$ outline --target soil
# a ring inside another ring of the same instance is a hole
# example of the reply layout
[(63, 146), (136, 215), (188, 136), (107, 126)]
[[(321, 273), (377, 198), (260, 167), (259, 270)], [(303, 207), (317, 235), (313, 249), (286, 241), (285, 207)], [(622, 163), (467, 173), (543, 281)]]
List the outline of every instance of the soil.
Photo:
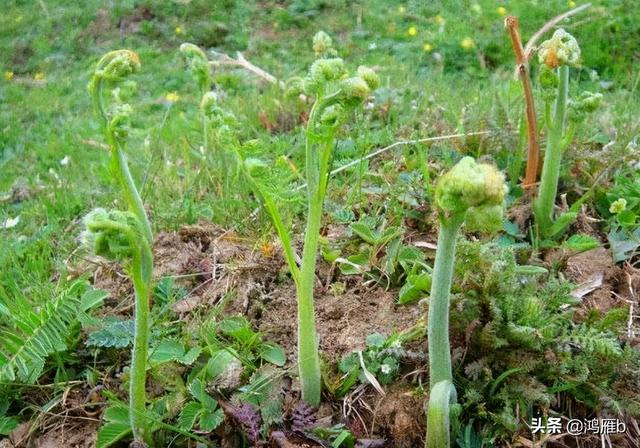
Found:
[(584, 285), (586, 288), (584, 291), (594, 288), (592, 292), (585, 294), (582, 298), (585, 309), (595, 309), (605, 312), (611, 308), (616, 306), (620, 306), (622, 301), (620, 296), (613, 294), (621, 269), (614, 265), (610, 251), (604, 248), (597, 248), (569, 257), (566, 264), (566, 273), (569, 279), (579, 287)]
[[(323, 294), (316, 298), (316, 306), (317, 328), (320, 341), (320, 349), (327, 360), (334, 362), (352, 351), (364, 349), (366, 336), (377, 331), (388, 336), (393, 330), (404, 330), (414, 326), (419, 317), (419, 309), (415, 307), (398, 308), (395, 304), (395, 295), (380, 289), (362, 290), (356, 287), (342, 294)], [(263, 309), (258, 323), (258, 329), (266, 335), (268, 340), (272, 340), (282, 345), (292, 361), (296, 358), (296, 301), (294, 288), (288, 285), (273, 293), (273, 299), (263, 304)]]
[[(614, 263), (610, 251), (601, 247), (567, 257), (565, 272), (568, 278), (577, 285), (574, 291), (575, 296), (581, 299), (583, 305), (578, 311), (578, 315), (584, 317), (590, 311), (594, 310), (603, 314), (614, 308), (627, 308), (632, 307), (632, 314), (640, 305), (639, 299), (640, 283), (640, 270), (629, 263), (619, 266)], [(621, 337), (634, 346), (640, 344), (640, 327), (633, 319), (628, 325), (627, 334)]]

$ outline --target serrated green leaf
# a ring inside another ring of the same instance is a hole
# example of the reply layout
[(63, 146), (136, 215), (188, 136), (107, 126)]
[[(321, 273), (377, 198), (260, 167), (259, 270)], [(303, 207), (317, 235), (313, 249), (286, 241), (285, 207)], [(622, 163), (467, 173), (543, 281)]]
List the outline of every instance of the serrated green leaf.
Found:
[(0, 419), (0, 435), (9, 435), (18, 425), (19, 420), (15, 417), (11, 417), (1, 416)]
[(185, 288), (176, 284), (174, 277), (163, 277), (157, 284), (154, 290), (154, 296), (156, 300), (156, 305), (161, 307), (171, 303), (173, 303), (183, 298), (187, 293)]
[(349, 373), (355, 369), (359, 368), (360, 364), (359, 363), (359, 359), (357, 353), (353, 352), (348, 355), (344, 356), (341, 360), (339, 364), (339, 370), (344, 373)]
[(368, 264), (368, 253), (361, 253), (359, 254), (353, 255), (346, 258), (346, 259), (341, 257), (335, 260), (338, 265), (340, 270), (342, 274), (347, 275), (353, 275), (362, 273), (367, 268)]
[(96, 448), (105, 448), (124, 438), (131, 433), (131, 428), (129, 418), (129, 411), (127, 407), (123, 405), (115, 405), (106, 409), (103, 418), (106, 423), (99, 429), (97, 439)]
[(132, 344), (135, 330), (133, 320), (127, 320), (123, 321), (115, 321), (107, 323), (105, 325), (102, 329), (95, 331), (88, 336), (86, 344), (89, 346), (111, 348), (124, 348)]
[(344, 208), (341, 208), (330, 214), (332, 218), (335, 222), (342, 224), (346, 224), (354, 220), (355, 216), (352, 210)]
[(424, 297), (431, 287), (431, 274), (427, 273), (423, 273), (421, 274), (409, 275), (405, 283), (399, 292), (398, 299), (398, 304), (407, 304)]
[(233, 337), (235, 339), (239, 342), (244, 344), (248, 344), (254, 341), (257, 335), (251, 328), (251, 326), (247, 319), (242, 316), (234, 316), (225, 319), (218, 323), (218, 327), (220, 331), (227, 336)]
[(366, 337), (366, 342), (368, 347), (381, 347), (383, 346), (385, 341), (386, 341), (386, 337), (380, 333), (376, 332), (371, 334)]
[(283, 366), (286, 361), (286, 357), (284, 349), (280, 346), (274, 343), (267, 342), (260, 345), (259, 356), (266, 361), (279, 366)]
[(188, 389), (191, 394), (195, 399), (199, 401), (204, 408), (211, 411), (217, 408), (218, 404), (216, 400), (213, 398), (206, 392), (205, 387), (201, 380), (196, 378), (189, 384)]
[(424, 261), (424, 253), (416, 247), (402, 245), (400, 248), (397, 258), (398, 263), (402, 266), (405, 271), (409, 271), (411, 267), (417, 263), (422, 264)]
[(384, 230), (378, 239), (377, 243), (382, 245), (386, 245), (390, 241), (395, 238), (403, 234), (403, 229), (399, 227), (389, 227)]
[(617, 262), (623, 261), (633, 256), (640, 248), (640, 227), (633, 232), (624, 230), (613, 231), (609, 233), (608, 238), (613, 255), (614, 261)]
[(159, 346), (154, 349), (150, 357), (149, 361), (156, 364), (160, 364), (168, 362), (181, 360), (185, 355), (185, 350), (182, 344), (174, 340), (166, 340), (161, 342)]
[(221, 408), (215, 410), (203, 409), (203, 410), (200, 416), (200, 428), (204, 431), (210, 432), (219, 426), (223, 422), (224, 418), (224, 413)]
[(194, 401), (190, 401), (183, 407), (178, 418), (177, 423), (180, 428), (187, 431), (191, 429), (200, 415), (203, 409), (202, 405), (199, 403)]
[(617, 220), (620, 225), (624, 227), (628, 227), (635, 226), (637, 222), (637, 215), (631, 210), (624, 210), (616, 215)]
[(80, 309), (85, 312), (102, 304), (104, 300), (108, 297), (108, 292), (104, 290), (100, 289), (91, 289), (83, 294), (80, 300)]
[(188, 350), (184, 355), (179, 361), (182, 364), (187, 365), (191, 365), (200, 355), (202, 351), (202, 347), (197, 346)]
[(131, 433), (131, 427), (129, 423), (111, 422), (105, 424), (99, 429), (97, 437), (96, 448), (106, 448), (113, 445), (115, 443), (124, 438)]
[(600, 246), (600, 242), (595, 238), (591, 236), (587, 235), (577, 234), (578, 235), (573, 235), (565, 241), (562, 245), (563, 248), (568, 250), (580, 252), (587, 251), (596, 248)]
[(503, 222), (503, 230), (509, 235), (518, 238), (522, 238), (525, 236), (521, 231), (517, 224), (511, 221), (505, 219)]
[(127, 406), (118, 404), (109, 407), (105, 410), (103, 418), (105, 421), (112, 422), (129, 423), (129, 410)]
[(379, 240), (380, 236), (365, 223), (363, 222), (358, 222), (351, 224), (350, 228), (353, 232), (363, 240), (371, 245), (375, 245)]
[(200, 379), (196, 378), (188, 385), (188, 389), (191, 395), (202, 404), (207, 398), (207, 394), (204, 387), (203, 383)]

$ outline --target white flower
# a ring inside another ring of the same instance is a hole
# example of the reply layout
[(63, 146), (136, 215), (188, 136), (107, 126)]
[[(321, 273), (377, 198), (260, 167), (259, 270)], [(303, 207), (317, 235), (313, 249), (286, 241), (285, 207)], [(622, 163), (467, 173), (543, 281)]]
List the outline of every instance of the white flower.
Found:
[(381, 372), (386, 375), (390, 374), (392, 369), (390, 368), (392, 367), (387, 364), (382, 364), (381, 367)]
[(20, 220), (20, 216), (16, 216), (15, 218), (7, 218), (0, 226), (1, 229), (10, 229), (14, 227), (18, 224)]

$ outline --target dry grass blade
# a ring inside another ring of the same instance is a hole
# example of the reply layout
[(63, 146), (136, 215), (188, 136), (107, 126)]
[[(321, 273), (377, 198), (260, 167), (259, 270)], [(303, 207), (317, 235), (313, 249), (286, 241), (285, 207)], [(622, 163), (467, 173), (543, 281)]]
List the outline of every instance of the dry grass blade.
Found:
[(365, 365), (361, 351), (358, 351), (359, 360), (365, 376), (371, 385), (377, 390), (380, 395), (384, 396), (387, 395), (377, 380), (374, 375), (369, 372)]
[(257, 66), (253, 64), (244, 57), (239, 51), (235, 59), (226, 54), (212, 51), (212, 53), (215, 58), (216, 59), (209, 64), (216, 65), (223, 65), (240, 67), (250, 72), (264, 80), (272, 84), (281, 84), (281, 82), (274, 76)]

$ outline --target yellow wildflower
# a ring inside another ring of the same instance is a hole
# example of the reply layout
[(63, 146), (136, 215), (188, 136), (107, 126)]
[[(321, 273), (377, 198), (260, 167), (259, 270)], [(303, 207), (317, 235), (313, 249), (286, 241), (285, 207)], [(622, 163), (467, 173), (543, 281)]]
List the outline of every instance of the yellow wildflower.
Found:
[(261, 253), (265, 258), (269, 258), (275, 255), (276, 249), (276, 245), (269, 241), (264, 241), (266, 242), (261, 243), (259, 247)]
[(44, 73), (40, 72), (38, 72), (34, 74), (34, 79), (37, 81), (44, 81), (45, 77)]
[(496, 9), (497, 13), (501, 16), (505, 16), (507, 13), (507, 11), (505, 7), (501, 6)]
[(406, 12), (406, 8), (403, 6), (399, 6), (398, 9), (398, 13), (401, 14), (405, 14)]
[(14, 72), (12, 71), (5, 71), (4, 74), (4, 79), (8, 81), (11, 81), (14, 77)]
[(472, 38), (466, 37), (461, 41), (461, 43), (460, 44), (462, 48), (466, 50), (470, 50), (474, 48), (475, 47), (475, 43)]
[(576, 2), (572, 0), (568, 1), (568, 6), (571, 8), (575, 8), (576, 6)]
[(174, 92), (170, 92), (165, 95), (165, 100), (171, 103), (174, 103), (178, 101), (180, 97), (179, 96), (175, 91)]
[(417, 35), (417, 28), (414, 26), (412, 26), (408, 28), (407, 33), (409, 36), (413, 36)]
[(434, 19), (436, 23), (437, 24), (442, 26), (443, 25), (447, 22), (446, 21), (441, 15), (436, 15)]
[(617, 214), (622, 212), (626, 210), (627, 203), (626, 199), (622, 198), (619, 198), (610, 205), (609, 212), (613, 214)]
[(433, 45), (429, 43), (424, 43), (422, 48), (424, 52), (431, 52), (433, 49)]
[(175, 29), (175, 33), (179, 35), (183, 33), (183, 28), (182, 30), (181, 26), (176, 26)]

